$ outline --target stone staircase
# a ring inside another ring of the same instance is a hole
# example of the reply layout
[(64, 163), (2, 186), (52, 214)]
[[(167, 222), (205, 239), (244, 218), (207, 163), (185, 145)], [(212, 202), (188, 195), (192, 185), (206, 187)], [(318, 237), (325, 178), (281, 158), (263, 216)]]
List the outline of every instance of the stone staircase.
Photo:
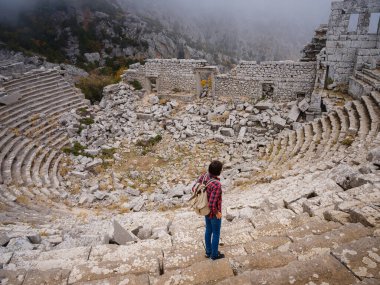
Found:
[(258, 216), (235, 219), (231, 222), (224, 220), (222, 228), (220, 250), (226, 254), (226, 259), (212, 261), (204, 258), (203, 235), (203, 219), (195, 216), (192, 212), (176, 212), (169, 226), (169, 235), (155, 240), (149, 239), (121, 246), (115, 245), (102, 245), (46, 251), (34, 250), (5, 253), (1, 255), (0, 262), (3, 268), (0, 272), (1, 284), (132, 284), (140, 285), (159, 284), (332, 284), (346, 285), (351, 284), (379, 284), (380, 278), (378, 267), (380, 263), (378, 252), (380, 247), (379, 232), (373, 228), (369, 228), (359, 223), (341, 223), (323, 220), (318, 217), (310, 217), (306, 214), (296, 215), (291, 210), (279, 208)]
[(379, 92), (380, 90), (380, 67), (375, 69), (365, 68), (365, 67), (360, 71), (355, 71), (354, 76), (350, 77), (349, 82), (349, 93), (353, 96), (358, 99), (363, 95), (369, 95), (372, 91)]
[[(31, 72), (18, 79), (8, 81), (3, 84), (5, 92), (12, 102), (0, 108), (0, 184), (9, 185), (45, 187), (53, 190), (45, 191), (57, 195), (57, 189), (60, 183), (60, 177), (58, 173), (59, 165), (63, 158), (61, 150), (68, 142), (67, 135), (58, 128), (58, 119), (64, 112), (87, 106), (82, 94), (78, 94), (70, 84), (66, 82), (58, 72), (53, 70)], [(14, 201), (20, 194), (27, 197), (32, 197), (41, 191), (33, 190), (36, 192), (12, 190), (0, 193), (0, 201)]]
[(263, 157), (268, 163), (267, 169), (279, 174), (284, 177), (291, 175), (297, 175), (301, 173), (313, 172), (318, 169), (323, 170), (330, 169), (336, 164), (340, 162), (356, 159), (358, 161), (365, 158), (367, 151), (372, 147), (378, 146), (380, 142), (380, 93), (376, 91), (372, 91), (369, 95), (362, 96), (360, 100), (348, 101), (344, 107), (339, 107), (335, 110), (309, 123), (305, 124), (299, 129), (282, 133), (279, 137), (269, 144)]

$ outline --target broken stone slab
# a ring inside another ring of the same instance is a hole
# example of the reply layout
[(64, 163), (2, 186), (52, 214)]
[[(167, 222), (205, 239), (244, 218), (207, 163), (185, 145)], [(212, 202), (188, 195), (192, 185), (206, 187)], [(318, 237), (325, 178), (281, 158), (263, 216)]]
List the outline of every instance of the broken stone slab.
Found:
[(223, 115), (227, 108), (227, 105), (223, 104), (225, 105), (221, 105), (215, 108), (214, 113), (218, 114), (219, 115)]
[(313, 92), (311, 96), (310, 104), (310, 108), (309, 106), (308, 111), (315, 113), (321, 113), (322, 99), (322, 98), (321, 94), (314, 92)]
[(121, 245), (125, 245), (130, 242), (136, 242), (138, 239), (133, 233), (125, 229), (115, 220), (113, 222), (113, 239), (117, 244)]
[(6, 247), (8, 250), (13, 251), (18, 251), (33, 250), (35, 247), (29, 240), (27, 237), (19, 237), (15, 238), (11, 238)]
[(332, 221), (341, 223), (342, 224), (346, 224), (350, 222), (350, 214), (341, 211), (335, 210), (328, 210), (323, 213), (324, 218), (328, 221)]
[(10, 239), (7, 234), (3, 233), (1, 233), (0, 236), (0, 246), (5, 246), (10, 240)]
[(140, 196), (141, 192), (137, 189), (134, 189), (130, 187), (126, 187), (128, 188), (125, 190), (126, 193), (131, 195), (134, 196)]
[(297, 260), (291, 262), (285, 266), (275, 268), (247, 271), (241, 274), (218, 283), (220, 285), (232, 285), (255, 284), (292, 284), (296, 285), (307, 284), (333, 284), (348, 285), (355, 284), (357, 280), (354, 275), (343, 266), (340, 262), (330, 255), (320, 255), (306, 262)]
[(238, 139), (242, 139), (244, 138), (247, 131), (247, 127), (242, 127), (239, 132)]
[(279, 116), (274, 116), (272, 117), (272, 121), (274, 125), (274, 126), (280, 129), (283, 129), (284, 128), (286, 124), (286, 120), (282, 118)]
[(299, 101), (298, 107), (301, 112), (306, 112), (309, 108), (310, 106), (306, 99), (303, 99), (300, 103)]
[(161, 276), (154, 278), (153, 276), (152, 284), (158, 285), (171, 284), (193, 285), (208, 284), (215, 283), (226, 278), (233, 276), (233, 271), (227, 258), (214, 261), (208, 260), (200, 262), (196, 262), (189, 267), (172, 271), (165, 272), (165, 274)]
[(336, 167), (332, 169), (329, 175), (329, 178), (333, 179), (337, 184), (345, 190), (346, 190), (366, 184), (368, 181), (361, 179), (357, 176), (361, 174), (360, 173), (350, 166), (346, 164), (341, 164)]
[(299, 116), (301, 112), (297, 105), (293, 105), (291, 109), (288, 114), (288, 117), (290, 121), (295, 122), (297, 121)]
[(12, 257), (13, 253), (14, 252), (3, 252), (5, 253), (1, 253), (0, 258), (0, 269), (4, 267), (3, 266), (4, 264), (8, 264), (10, 261)]
[(221, 135), (228, 137), (233, 137), (234, 135), (234, 130), (231, 128), (221, 128), (220, 131)]
[(40, 244), (42, 240), (41, 236), (39, 235), (41, 234), (35, 233), (30, 233), (32, 234), (28, 234), (27, 237), (33, 245), (34, 244)]
[(84, 153), (95, 156), (99, 154), (100, 152), (100, 150), (98, 149), (86, 149), (85, 148)]
[(262, 252), (256, 252), (251, 255), (237, 256), (239, 257), (232, 258), (232, 264), (237, 270), (240, 274), (245, 271), (256, 269), (258, 270), (262, 269), (275, 268), (285, 266), (289, 263), (296, 260), (296, 256), (294, 254), (287, 252), (282, 252), (278, 250), (270, 250)]
[(366, 226), (372, 227), (376, 227), (380, 225), (380, 212), (376, 209), (370, 205), (365, 205), (367, 206), (359, 207), (354, 207), (348, 210), (348, 211), (350, 215), (350, 220), (353, 222), (359, 222)]
[(380, 273), (379, 269), (380, 265), (380, 258), (379, 254), (380, 248), (380, 243), (378, 238), (372, 237), (365, 237), (346, 244), (341, 245), (337, 248), (332, 251), (332, 254), (360, 278), (374, 278), (380, 280)]
[(258, 103), (255, 105), (255, 109), (256, 108), (259, 110), (263, 110), (272, 109), (274, 105), (272, 105), (274, 104), (268, 101), (262, 101)]
[(368, 152), (367, 156), (367, 160), (370, 162), (378, 162), (379, 164), (380, 160), (380, 147), (373, 149)]
[(98, 158), (95, 159), (91, 162), (88, 163), (85, 168), (86, 170), (90, 170), (95, 168), (96, 167), (100, 165), (102, 165), (103, 161), (102, 159)]
[(57, 269), (41, 270), (31, 269), (33, 270), (29, 270), (24, 280), (24, 284), (32, 285), (49, 284), (67, 284), (68, 279), (70, 272), (70, 270), (66, 269)]
[(89, 178), (89, 176), (88, 172), (72, 171), (71, 174), (73, 176), (84, 180)]

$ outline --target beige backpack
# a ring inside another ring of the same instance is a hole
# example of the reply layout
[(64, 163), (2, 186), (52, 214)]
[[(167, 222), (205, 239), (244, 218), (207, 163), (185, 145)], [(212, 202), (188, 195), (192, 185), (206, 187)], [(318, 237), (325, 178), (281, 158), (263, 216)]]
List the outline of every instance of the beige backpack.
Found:
[(205, 185), (204, 183), (206, 176), (205, 174), (201, 183), (198, 182), (194, 187), (194, 191), (193, 196), (189, 199), (190, 205), (190, 206), (198, 215), (207, 216), (210, 212), (210, 210), (208, 204), (207, 191), (206, 191), (211, 182), (216, 181), (215, 179), (210, 179)]

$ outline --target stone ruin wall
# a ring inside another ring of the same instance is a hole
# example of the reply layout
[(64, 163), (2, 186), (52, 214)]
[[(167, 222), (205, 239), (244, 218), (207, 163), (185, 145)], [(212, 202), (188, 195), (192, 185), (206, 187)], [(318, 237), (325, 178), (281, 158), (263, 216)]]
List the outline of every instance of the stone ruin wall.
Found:
[(156, 78), (156, 87), (158, 91), (158, 94), (165, 94), (176, 89), (180, 91), (195, 93), (196, 91), (196, 79), (194, 71), (197, 68), (203, 67), (207, 65), (207, 61), (203, 60), (193, 60), (171, 59), (150, 59), (143, 65), (137, 64), (131, 66), (124, 76), (124, 81), (131, 81), (136, 80), (140, 81), (145, 89), (150, 90), (150, 78)]
[[(376, 34), (369, 34), (369, 28), (371, 13), (380, 13), (380, 0), (347, 0), (342, 2), (333, 2), (329, 22), (329, 28), (327, 34), (326, 53), (327, 57), (326, 64), (329, 68), (328, 76), (337, 83), (348, 83), (349, 78), (353, 73), (355, 68), (360, 70), (364, 62), (368, 64), (370, 60), (380, 60), (380, 54), (379, 50), (380, 46), (380, 35)], [(356, 32), (349, 32), (349, 25), (351, 14), (359, 14), (358, 24)]]
[[(263, 97), (263, 84), (269, 84), (273, 86), (273, 94), (272, 99), (277, 100), (292, 100), (296, 98), (299, 93), (310, 95), (313, 90), (315, 80), (316, 68), (316, 62), (305, 62), (281, 61), (279, 62), (264, 62), (260, 64), (253, 62), (242, 62), (229, 74), (220, 74), (215, 77), (215, 95), (220, 96), (236, 97), (245, 96), (251, 96), (252, 98), (259, 99)], [(148, 60), (145, 65), (136, 64), (131, 66), (129, 70), (124, 74), (124, 81), (130, 81), (137, 80), (141, 82), (143, 86), (146, 90), (150, 91), (150, 78), (156, 78), (156, 86), (158, 95), (167, 94), (175, 89), (196, 94), (198, 85), (195, 69), (207, 66), (207, 62), (203, 60), (179, 60), (173, 59), (169, 60), (155, 59), (153, 60)]]
[(218, 75), (216, 81), (216, 93), (220, 96), (238, 96), (249, 95), (257, 99), (264, 97), (263, 90), (263, 84), (269, 84), (273, 86), (273, 99), (277, 101), (290, 100), (297, 98), (297, 94), (301, 93), (307, 95), (311, 94), (314, 86), (316, 71), (316, 62), (304, 62), (282, 61), (277, 62), (271, 61), (259, 64), (255, 62), (241, 62), (231, 73), (231, 75)]

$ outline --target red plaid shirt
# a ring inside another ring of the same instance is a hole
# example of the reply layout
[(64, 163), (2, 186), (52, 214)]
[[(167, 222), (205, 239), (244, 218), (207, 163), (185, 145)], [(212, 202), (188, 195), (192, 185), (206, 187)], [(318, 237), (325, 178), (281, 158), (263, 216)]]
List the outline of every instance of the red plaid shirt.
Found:
[[(220, 180), (221, 179), (217, 177), (207, 173), (205, 173), (198, 178), (197, 183), (202, 183), (202, 182), (204, 178), (204, 184), (208, 184), (207, 183), (210, 179), (214, 179), (214, 181), (210, 182), (206, 190), (207, 192), (207, 196), (210, 210), (210, 214), (207, 216), (210, 218), (216, 217), (217, 212), (222, 212), (221, 205), (222, 207), (222, 190)], [(194, 188), (195, 186), (194, 184), (192, 191), (194, 192)]]

